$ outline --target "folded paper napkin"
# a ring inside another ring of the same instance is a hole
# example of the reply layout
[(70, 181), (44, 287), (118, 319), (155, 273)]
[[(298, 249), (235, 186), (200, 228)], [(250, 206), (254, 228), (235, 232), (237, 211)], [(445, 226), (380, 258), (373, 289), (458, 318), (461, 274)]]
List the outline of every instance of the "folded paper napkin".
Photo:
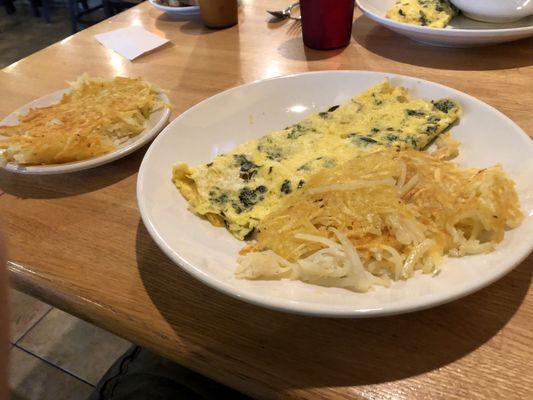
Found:
[(130, 60), (132, 60), (143, 54), (168, 42), (168, 40), (152, 33), (139, 26), (131, 26), (100, 34), (94, 36), (96, 40), (106, 47), (111, 49)]

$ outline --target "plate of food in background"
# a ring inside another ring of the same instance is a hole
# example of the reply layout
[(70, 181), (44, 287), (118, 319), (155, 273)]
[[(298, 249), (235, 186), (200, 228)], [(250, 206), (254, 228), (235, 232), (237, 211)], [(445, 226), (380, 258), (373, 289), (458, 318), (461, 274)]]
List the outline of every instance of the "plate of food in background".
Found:
[(145, 145), (159, 133), (168, 120), (170, 114), (169, 99), (163, 91), (141, 78), (116, 77), (112, 79), (92, 78), (85, 73), (67, 89), (59, 90), (29, 103), (9, 115), (0, 122), (0, 161), (3, 168), (12, 172), (26, 174), (55, 174), (79, 171), (105, 164), (125, 156)]
[(154, 7), (158, 9), (166, 12), (172, 14), (187, 16), (200, 15), (200, 9), (196, 0), (149, 0), (150, 4)]
[(474, 292), (506, 274), (531, 252), (533, 229), (533, 145), (530, 138), (508, 118), (490, 106), (462, 92), (425, 80), (385, 73), (361, 71), (326, 71), (291, 75), (247, 84), (221, 93), (199, 103), (175, 119), (152, 144), (145, 155), (138, 175), (137, 198), (143, 221), (156, 243), (174, 262), (201, 281), (225, 293), (251, 303), (283, 311), (317, 316), (360, 317), (397, 314), (435, 306)]
[(432, 45), (448, 47), (468, 47), (489, 45), (517, 40), (533, 36), (533, 4), (525, 0), (518, 1), (512, 0), (493, 0), (470, 2), (455, 0), (357, 0), (358, 6), (366, 16), (387, 28), (410, 38), (416, 41)]

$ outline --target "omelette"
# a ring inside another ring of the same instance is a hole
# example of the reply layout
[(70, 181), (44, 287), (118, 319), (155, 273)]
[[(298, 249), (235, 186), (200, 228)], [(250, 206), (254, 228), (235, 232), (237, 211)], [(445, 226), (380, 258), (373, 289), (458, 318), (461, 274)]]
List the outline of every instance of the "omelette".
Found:
[(413, 25), (426, 26), (434, 28), (445, 28), (451, 20), (457, 13), (457, 9), (446, 0), (397, 0), (391, 9), (387, 12), (386, 17), (393, 20)]
[(450, 99), (431, 101), (410, 98), (407, 89), (393, 86), (387, 80), (340, 105), (335, 105), (324, 111), (310, 115), (301, 121), (283, 129), (239, 145), (229, 152), (218, 156), (210, 162), (194, 167), (180, 162), (173, 167), (173, 182), (188, 202), (192, 211), (198, 215), (207, 219), (215, 226), (225, 226), (238, 239), (244, 239), (252, 233), (261, 220), (285, 196), (304, 187), (310, 174), (339, 165), (364, 152), (382, 148), (422, 150), (459, 118), (461, 110), (459, 105)]

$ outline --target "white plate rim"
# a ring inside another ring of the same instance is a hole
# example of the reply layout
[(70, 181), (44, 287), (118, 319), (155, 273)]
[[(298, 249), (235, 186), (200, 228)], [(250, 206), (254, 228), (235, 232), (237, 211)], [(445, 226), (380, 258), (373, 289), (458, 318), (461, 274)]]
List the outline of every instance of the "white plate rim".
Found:
[(248, 292), (244, 293), (227, 282), (213, 277), (191, 264), (178, 253), (171, 248), (157, 230), (149, 215), (143, 200), (144, 188), (143, 184), (146, 167), (159, 140), (171, 131), (173, 125), (178, 123), (181, 118), (201, 107), (206, 103), (213, 99), (255, 84), (281, 79), (287, 79), (301, 75), (337, 74), (348, 73), (371, 74), (380, 73), (387, 77), (405, 79), (438, 86), (461, 96), (465, 96), (482, 107), (488, 108), (513, 127), (533, 152), (533, 141), (516, 123), (500, 111), (486, 103), (468, 94), (441, 84), (411, 76), (379, 71), (341, 70), (328, 70), (297, 73), (264, 79), (260, 79), (228, 89), (205, 99), (186, 110), (172, 121), (153, 142), (145, 154), (140, 166), (137, 181), (137, 200), (142, 220), (150, 235), (158, 246), (171, 261), (204, 284), (229, 296), (257, 306), (288, 313), (315, 317), (338, 318), (370, 318), (404, 314), (427, 309), (451, 302), (469, 295), (486, 287), (505, 276), (526, 259), (533, 250), (533, 241), (521, 256), (516, 258), (506, 266), (478, 281), (464, 290), (450, 290), (447, 295), (428, 295), (424, 297), (425, 302), (421, 303), (419, 299), (411, 299), (404, 301), (402, 305), (388, 305), (386, 309), (382, 308), (354, 309), (347, 310), (345, 306), (325, 306), (321, 304), (312, 304), (276, 299), (253, 294)]
[[(115, 151), (96, 157), (84, 160), (62, 164), (25, 166), (13, 163), (9, 163), (2, 167), (5, 170), (14, 173), (29, 175), (49, 175), (76, 172), (100, 166), (124, 157), (139, 149), (157, 136), (169, 119), (170, 113), (170, 107), (163, 107), (165, 108), (154, 112), (162, 112), (160, 119), (152, 127), (148, 127), (138, 135), (129, 140), (126, 144), (118, 147)], [(40, 97), (29, 102), (15, 110), (0, 121), (0, 125), (5, 124), (8, 119), (16, 117), (20, 114), (26, 114), (30, 108), (43, 107), (54, 103), (61, 99), (61, 96), (71, 90), (70, 88), (64, 88)], [(170, 100), (164, 92), (159, 92), (160, 99), (166, 104), (170, 104)]]
[(501, 36), (506, 36), (504, 34), (533, 33), (533, 25), (528, 27), (493, 29), (471, 29), (455, 28), (451, 29), (441, 28), (433, 28), (409, 24), (402, 22), (389, 19), (373, 12), (360, 3), (365, 0), (356, 0), (358, 6), (365, 15), (386, 26), (391, 26), (400, 29), (412, 32), (430, 34), (428, 33), (443, 34), (447, 36), (482, 36), (486, 37)]
[(199, 6), (186, 6), (180, 7), (166, 6), (158, 3), (154, 0), (149, 0), (150, 4), (156, 8), (170, 13), (185, 15), (192, 15), (197, 14), (201, 11)]

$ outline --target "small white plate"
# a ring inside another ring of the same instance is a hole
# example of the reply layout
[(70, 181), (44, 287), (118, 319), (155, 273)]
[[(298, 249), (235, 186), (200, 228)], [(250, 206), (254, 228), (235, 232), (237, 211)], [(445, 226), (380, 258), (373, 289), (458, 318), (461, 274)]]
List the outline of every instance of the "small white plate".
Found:
[(150, 4), (154, 7), (161, 10), (166, 12), (172, 14), (187, 16), (192, 16), (200, 14), (200, 6), (181, 6), (183, 7), (167, 6), (163, 5), (154, 0), (149, 0)]
[[(289, 312), (320, 316), (362, 317), (397, 314), (435, 306), (461, 297), (480, 289), (506, 274), (526, 257), (533, 247), (533, 142), (515, 123), (492, 107), (466, 94), (438, 84), (409, 77), (377, 72), (345, 71), (331, 71), (299, 74), (255, 82), (223, 92), (196, 105), (171, 122), (151, 145), (142, 162), (138, 177), (137, 196), (142, 218), (149, 232), (160, 248), (178, 265), (203, 282), (227, 294), (258, 305)], [(500, 162), (516, 182), (527, 217), (519, 228), (506, 233), (505, 239), (493, 253), (459, 258), (447, 258), (438, 276), (419, 275), (407, 281), (396, 282), (389, 288), (378, 287), (367, 293), (354, 293), (344, 289), (326, 288), (295, 281), (251, 281), (235, 279), (236, 255), (245, 243), (237, 240), (225, 228), (217, 228), (190, 212), (187, 203), (171, 181), (172, 166), (182, 160), (193, 166), (206, 162), (244, 142), (297, 122), (307, 114), (328, 108), (345, 100), (380, 82), (389, 76), (393, 84), (407, 87), (414, 97), (433, 99), (448, 97), (458, 101), (464, 109), (464, 114), (451, 132), (461, 143), (459, 165), (483, 168)]]
[[(158, 134), (167, 122), (171, 111), (166, 107), (152, 113), (148, 121), (145, 130), (138, 135), (121, 144), (115, 151), (104, 155), (80, 161), (58, 164), (27, 166), (9, 163), (2, 168), (12, 172), (24, 174), (45, 175), (57, 174), (74, 172), (96, 167), (114, 161), (127, 155), (133, 152), (146, 144)], [(27, 114), (31, 108), (44, 107), (48, 106), (60, 100), (63, 94), (71, 89), (62, 89), (35, 100), (25, 105), (9, 115), (0, 122), (0, 125), (14, 125), (18, 124), (19, 116)], [(166, 103), (169, 103), (169, 99), (164, 93), (160, 93), (160, 99)]]
[(358, 6), (366, 16), (385, 27), (419, 42), (432, 45), (447, 47), (468, 47), (483, 46), (517, 40), (533, 36), (533, 15), (513, 23), (494, 24), (475, 21), (460, 15), (453, 19), (447, 28), (433, 28), (413, 25), (391, 20), (385, 17), (386, 13), (396, 1), (394, 0), (357, 0)]

